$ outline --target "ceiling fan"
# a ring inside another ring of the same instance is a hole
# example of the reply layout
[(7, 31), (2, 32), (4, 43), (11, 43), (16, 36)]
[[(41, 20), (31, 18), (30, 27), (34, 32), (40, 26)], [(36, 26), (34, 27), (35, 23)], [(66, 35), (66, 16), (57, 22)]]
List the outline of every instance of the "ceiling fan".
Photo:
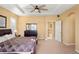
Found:
[[(31, 4), (29, 5), (33, 8), (29, 8), (25, 7), (26, 11), (28, 9), (32, 11), (29, 12), (36, 12), (41, 13), (41, 11), (47, 11), (49, 9), (44, 8), (47, 6), (45, 5), (39, 5)], [(25, 11), (18, 5), (15, 6), (23, 13), (25, 13)], [(32, 9), (33, 10), (31, 10), (31, 9)]]
[(31, 5), (33, 8), (34, 9), (29, 12), (35, 12), (38, 11), (36, 12), (41, 13), (41, 11), (47, 11), (49, 9), (45, 9), (46, 5), (35, 5), (31, 4)]

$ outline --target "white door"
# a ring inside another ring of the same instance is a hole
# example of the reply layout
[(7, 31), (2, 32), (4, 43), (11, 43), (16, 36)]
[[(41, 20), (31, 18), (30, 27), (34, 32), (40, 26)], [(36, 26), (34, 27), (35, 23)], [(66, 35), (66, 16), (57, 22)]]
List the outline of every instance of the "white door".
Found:
[(55, 22), (55, 40), (59, 41), (60, 43), (61, 41), (61, 20), (59, 20)]

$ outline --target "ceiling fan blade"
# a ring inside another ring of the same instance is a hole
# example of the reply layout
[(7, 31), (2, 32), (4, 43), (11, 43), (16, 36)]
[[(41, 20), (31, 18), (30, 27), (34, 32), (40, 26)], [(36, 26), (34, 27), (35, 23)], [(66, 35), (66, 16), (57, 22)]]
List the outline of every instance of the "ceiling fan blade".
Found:
[(34, 9), (36, 6), (32, 4), (30, 4)]
[(38, 7), (40, 8), (45, 7), (47, 5), (42, 5), (40, 6)]
[(39, 9), (42, 10), (47, 11), (49, 9)]
[(40, 12), (42, 11), (38, 10), (39, 13), (42, 13)]
[(35, 9), (31, 11), (31, 12), (35, 11)]
[(34, 8), (26, 7), (23, 9), (29, 9), (30, 10)]

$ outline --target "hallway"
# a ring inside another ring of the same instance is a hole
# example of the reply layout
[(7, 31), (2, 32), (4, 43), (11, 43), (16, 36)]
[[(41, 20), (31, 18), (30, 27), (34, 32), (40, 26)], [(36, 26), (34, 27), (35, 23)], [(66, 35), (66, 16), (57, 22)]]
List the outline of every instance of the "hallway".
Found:
[(67, 46), (54, 40), (38, 40), (37, 49), (36, 53), (37, 52), (36, 54), (72, 54), (77, 53), (73, 50), (75, 50), (75, 46)]

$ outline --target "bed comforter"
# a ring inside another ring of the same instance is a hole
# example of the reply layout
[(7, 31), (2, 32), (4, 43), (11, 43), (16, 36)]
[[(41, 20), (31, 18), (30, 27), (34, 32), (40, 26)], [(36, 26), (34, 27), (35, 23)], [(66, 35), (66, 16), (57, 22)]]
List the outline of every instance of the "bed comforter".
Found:
[(16, 37), (18, 38), (13, 38), (11, 39), (0, 43), (0, 53), (35, 53), (36, 45), (36, 38), (34, 37)]

